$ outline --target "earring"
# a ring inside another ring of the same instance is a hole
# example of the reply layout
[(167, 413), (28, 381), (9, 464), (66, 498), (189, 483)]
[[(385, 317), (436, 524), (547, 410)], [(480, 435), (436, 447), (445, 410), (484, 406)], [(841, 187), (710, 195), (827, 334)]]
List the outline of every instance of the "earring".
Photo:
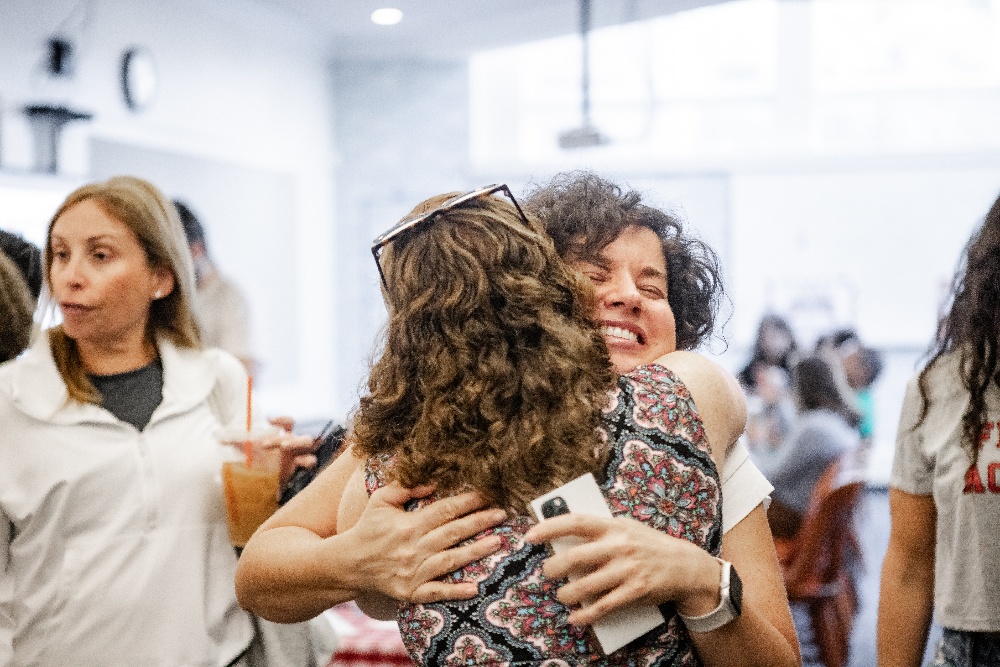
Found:
[(157, 290), (157, 291), (154, 295), (154, 299), (158, 299), (162, 298), (163, 295), (161, 290)]

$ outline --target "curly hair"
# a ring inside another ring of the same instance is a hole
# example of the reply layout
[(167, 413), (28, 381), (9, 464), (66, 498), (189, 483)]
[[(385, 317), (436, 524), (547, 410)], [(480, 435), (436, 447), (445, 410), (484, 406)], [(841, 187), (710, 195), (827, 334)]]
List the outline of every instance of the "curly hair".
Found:
[(980, 227), (968, 241), (950, 289), (951, 304), (941, 322), (939, 334), (928, 350), (929, 361), (917, 378), (922, 404), (916, 427), (922, 423), (929, 409), (928, 372), (947, 353), (956, 352), (960, 355), (960, 379), (971, 400), (962, 417), (962, 445), (973, 463), (977, 462), (981, 428), (987, 417), (986, 394), (992, 388), (1000, 387), (1000, 370), (998, 366), (998, 342), (997, 333), (1000, 329), (1000, 197), (993, 204)]
[(652, 230), (660, 240), (667, 268), (668, 302), (675, 317), (677, 349), (696, 349), (712, 334), (718, 309), (724, 296), (718, 257), (708, 245), (686, 232), (683, 223), (679, 218), (642, 203), (642, 195), (587, 170), (557, 174), (549, 183), (530, 190), (523, 205), (542, 220), (560, 255), (568, 261), (591, 260), (630, 227), (642, 227)]
[[(525, 225), (514, 206), (494, 196), (475, 199), (456, 209), (448, 210), (394, 240), (381, 255), (386, 284), (384, 295), (389, 313), (384, 350), (370, 372), (367, 395), (361, 399), (353, 424), (356, 450), (363, 456), (394, 455), (391, 477), (409, 487), (433, 481), (443, 496), (471, 487), (493, 506), (524, 513), (531, 499), (586, 472), (598, 472), (605, 453), (597, 438), (600, 414), (612, 382), (609, 358), (600, 334), (588, 319), (593, 294), (586, 280), (562, 261), (536, 220)], [(415, 213), (443, 200), (443, 195), (418, 206)]]
[(0, 326), (0, 363), (15, 358), (29, 345), (33, 323), (34, 301), (18, 267), (4, 252), (0, 252), (0, 312), (6, 314)]

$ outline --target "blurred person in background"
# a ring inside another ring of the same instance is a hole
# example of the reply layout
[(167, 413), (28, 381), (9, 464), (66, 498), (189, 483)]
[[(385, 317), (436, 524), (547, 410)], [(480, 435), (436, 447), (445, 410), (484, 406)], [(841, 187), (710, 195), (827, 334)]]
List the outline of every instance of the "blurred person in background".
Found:
[(939, 333), (929, 347), (929, 361), (909, 382), (901, 411), (889, 491), (891, 525), (888, 549), (883, 563), (878, 618), (878, 664), (883, 667), (919, 667), (922, 659), (932, 618), (944, 629), (932, 664), (943, 667), (992, 667), (1000, 664), (1000, 495), (1000, 305), (1000, 202), (998, 198), (967, 244), (952, 283), (951, 301)]
[(0, 363), (16, 358), (29, 344), (33, 328), (33, 315), (35, 308), (34, 300), (20, 270), (4, 253), (0, 251)]
[(860, 414), (859, 432), (863, 442), (869, 443), (875, 433), (875, 408), (873, 386), (883, 370), (883, 358), (879, 351), (864, 345), (859, 335), (852, 329), (845, 329), (835, 332), (830, 338), (830, 344), (843, 366), (847, 384), (855, 393), (858, 410)]
[(43, 285), (43, 260), (41, 252), (37, 246), (18, 235), (0, 229), (0, 249), (19, 269), (33, 299), (37, 302), (40, 296)]
[(41, 252), (36, 246), (19, 236), (0, 229), (0, 362), (12, 359), (26, 349), (35, 330), (34, 314), (43, 285)]
[(737, 378), (748, 394), (756, 393), (759, 374), (764, 368), (777, 367), (789, 375), (798, 358), (798, 348), (792, 328), (786, 319), (774, 312), (763, 316), (758, 325), (751, 358), (738, 374)]
[(250, 310), (246, 297), (238, 285), (219, 270), (208, 250), (204, 227), (190, 207), (176, 198), (173, 202), (181, 221), (194, 264), (196, 287), (195, 306), (204, 346), (223, 349), (239, 359), (249, 374), (254, 376), (257, 365), (252, 353), (250, 339)]
[(746, 394), (748, 411), (747, 436), (747, 446), (755, 462), (777, 456), (792, 430), (796, 412), (790, 389), (791, 370), (798, 357), (798, 348), (791, 326), (783, 317), (772, 313), (763, 316), (758, 325), (752, 356), (749, 362), (742, 368), (737, 377)]
[[(150, 183), (130, 176), (78, 187), (59, 207), (48, 226), (43, 273), (63, 323), (44, 332), (25, 354), (0, 367), (0, 603), (0, 665), (204, 666), (217, 667), (244, 665), (254, 631), (250, 616), (238, 607), (232, 582), (237, 559), (228, 534), (219, 475), (223, 457), (215, 436), (222, 426), (245, 426), (248, 378), (241, 364), (225, 351), (202, 348), (191, 305), (195, 277), (175, 207)], [(314, 445), (310, 439), (283, 435), (275, 442), (288, 462)]]
[[(802, 532), (804, 521), (816, 503), (828, 490), (817, 491), (821, 480), (834, 463), (839, 471), (853, 471), (856, 467), (853, 458), (857, 452), (860, 439), (857, 431), (858, 415), (854, 408), (853, 396), (847, 387), (839, 361), (815, 354), (799, 361), (793, 369), (791, 386), (793, 399), (798, 410), (793, 430), (783, 445), (771, 458), (757, 460), (761, 469), (774, 486), (768, 518), (790, 591), (801, 585), (798, 551), (810, 548), (802, 540), (811, 538)], [(800, 643), (803, 666), (820, 667), (825, 658), (819, 635), (824, 630), (816, 625), (831, 620), (815, 609), (812, 600), (792, 599), (791, 608)], [(848, 618), (853, 617), (856, 597), (851, 572), (856, 564), (853, 553), (845, 547), (843, 557), (847, 558), (846, 579), (840, 581), (836, 594), (851, 607), (837, 606), (837, 610)], [(845, 527), (824, 522), (820, 531), (831, 537), (846, 528), (853, 536), (853, 523)], [(838, 645), (846, 641), (847, 629), (833, 640)], [(838, 480), (833, 482), (834, 488), (843, 476), (838, 472)], [(813, 520), (832, 521), (827, 518)]]
[(857, 427), (859, 416), (850, 397), (845, 394), (842, 388), (845, 382), (836, 378), (843, 370), (820, 355), (813, 355), (797, 363), (792, 372), (792, 393), (798, 412), (794, 429), (784, 446), (774, 457), (758, 462), (762, 472), (774, 486), (768, 518), (773, 536), (781, 538), (793, 537), (798, 531), (819, 478), (832, 462), (857, 449), (859, 442)]

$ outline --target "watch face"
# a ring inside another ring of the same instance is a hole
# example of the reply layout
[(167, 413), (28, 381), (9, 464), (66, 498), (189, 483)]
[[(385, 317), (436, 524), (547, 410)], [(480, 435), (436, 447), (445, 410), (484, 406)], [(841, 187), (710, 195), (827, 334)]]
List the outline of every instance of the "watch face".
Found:
[(730, 572), (729, 593), (730, 601), (735, 611), (736, 616), (740, 616), (742, 612), (742, 583), (735, 568), (730, 565)]

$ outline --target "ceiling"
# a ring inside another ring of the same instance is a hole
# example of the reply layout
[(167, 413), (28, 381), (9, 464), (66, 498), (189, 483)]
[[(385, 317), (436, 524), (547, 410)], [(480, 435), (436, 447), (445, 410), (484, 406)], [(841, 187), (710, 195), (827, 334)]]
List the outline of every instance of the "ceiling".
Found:
[[(579, 32), (579, 0), (257, 0), (297, 22), (306, 26), (326, 44), (331, 56), (340, 59), (397, 59), (401, 58), (446, 59), (464, 58), (475, 51), (506, 46)], [(717, 4), (727, 0), (593, 0), (591, 24), (594, 28), (660, 16), (706, 5)], [(369, 19), (372, 10), (392, 6), (404, 11), (404, 21), (394, 26), (376, 26)]]

